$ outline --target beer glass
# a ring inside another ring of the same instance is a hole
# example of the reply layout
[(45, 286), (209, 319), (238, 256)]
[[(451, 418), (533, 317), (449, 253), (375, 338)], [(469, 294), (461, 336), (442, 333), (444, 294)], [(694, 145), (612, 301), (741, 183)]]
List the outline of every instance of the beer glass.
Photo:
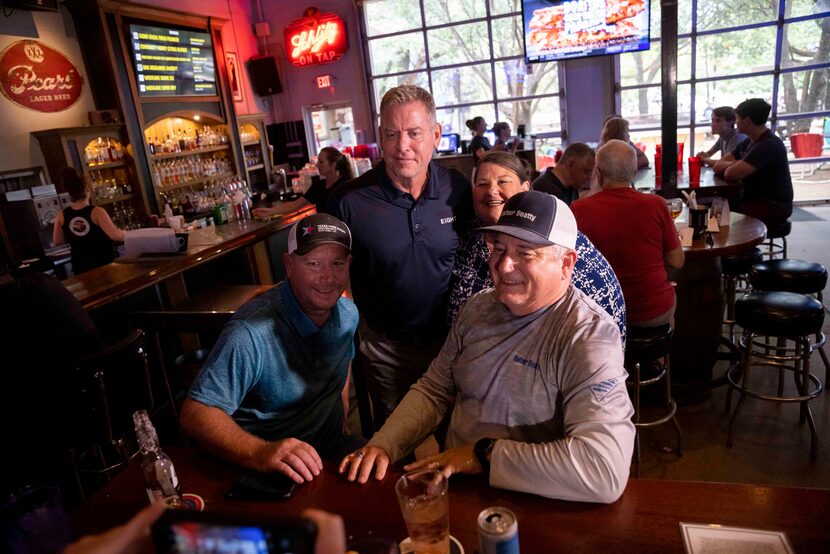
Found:
[(450, 553), (449, 528), (449, 517), (448, 480), (440, 471), (429, 470), (409, 473), (402, 476), (397, 482), (395, 488), (410, 539), (416, 554), (446, 554)]

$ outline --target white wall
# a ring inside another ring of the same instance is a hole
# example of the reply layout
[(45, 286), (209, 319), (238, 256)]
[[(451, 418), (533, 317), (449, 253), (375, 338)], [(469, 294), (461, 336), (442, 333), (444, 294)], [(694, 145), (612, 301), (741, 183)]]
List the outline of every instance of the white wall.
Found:
[(61, 13), (16, 11), (9, 17), (3, 17), (0, 21), (0, 51), (19, 40), (32, 39), (43, 43), (60, 52), (74, 64), (84, 81), (82, 93), (78, 101), (66, 110), (52, 113), (43, 113), (21, 107), (0, 94), (0, 134), (3, 144), (0, 150), (0, 171), (28, 167), (45, 165), (37, 140), (30, 135), (31, 131), (84, 125), (88, 123), (88, 112), (95, 109), (86, 71), (72, 20), (65, 8), (61, 8)]

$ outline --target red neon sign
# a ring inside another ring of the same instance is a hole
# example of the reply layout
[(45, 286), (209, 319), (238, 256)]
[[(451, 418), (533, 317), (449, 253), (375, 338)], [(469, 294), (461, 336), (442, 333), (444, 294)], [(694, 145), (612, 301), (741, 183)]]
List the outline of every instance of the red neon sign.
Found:
[(338, 15), (331, 13), (325, 13), (296, 20), (286, 27), (284, 33), (286, 51), (292, 64), (303, 67), (323, 64), (337, 61), (341, 58), (348, 48), (345, 23)]

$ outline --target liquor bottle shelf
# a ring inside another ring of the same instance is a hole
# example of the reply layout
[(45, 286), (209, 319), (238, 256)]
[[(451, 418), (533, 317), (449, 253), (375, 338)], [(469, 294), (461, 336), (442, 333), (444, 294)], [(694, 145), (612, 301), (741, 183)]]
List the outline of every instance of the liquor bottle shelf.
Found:
[(151, 160), (154, 161), (164, 160), (197, 155), (207, 153), (215, 152), (229, 149), (231, 145), (227, 144), (214, 146), (192, 150), (188, 150), (180, 152), (156, 154), (151, 156)]
[(119, 194), (112, 197), (106, 198), (98, 198), (93, 201), (94, 205), (101, 206), (123, 201), (131, 200), (136, 195), (133, 193), (128, 193), (124, 194)]
[(262, 169), (264, 168), (264, 164), (254, 164), (256, 165), (248, 166), (245, 168), (249, 171), (250, 171)]
[(104, 163), (86, 164), (86, 171), (91, 171), (103, 169), (121, 167), (125, 166), (125, 163), (122, 159), (117, 161)]
[(232, 177), (236, 174), (233, 172), (225, 172), (222, 173), (191, 180), (183, 183), (173, 184), (175, 185), (155, 186), (157, 193), (161, 193), (166, 191), (195, 186), (208, 183), (215, 180)]

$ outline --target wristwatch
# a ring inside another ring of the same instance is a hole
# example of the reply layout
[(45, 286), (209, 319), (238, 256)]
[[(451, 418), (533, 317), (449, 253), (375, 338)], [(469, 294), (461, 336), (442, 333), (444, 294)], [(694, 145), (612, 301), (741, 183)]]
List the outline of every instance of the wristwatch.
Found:
[(482, 438), (475, 443), (474, 448), (474, 453), (485, 473), (489, 474), (490, 466), (490, 459), (492, 451), (496, 441), (496, 439), (486, 438)]

